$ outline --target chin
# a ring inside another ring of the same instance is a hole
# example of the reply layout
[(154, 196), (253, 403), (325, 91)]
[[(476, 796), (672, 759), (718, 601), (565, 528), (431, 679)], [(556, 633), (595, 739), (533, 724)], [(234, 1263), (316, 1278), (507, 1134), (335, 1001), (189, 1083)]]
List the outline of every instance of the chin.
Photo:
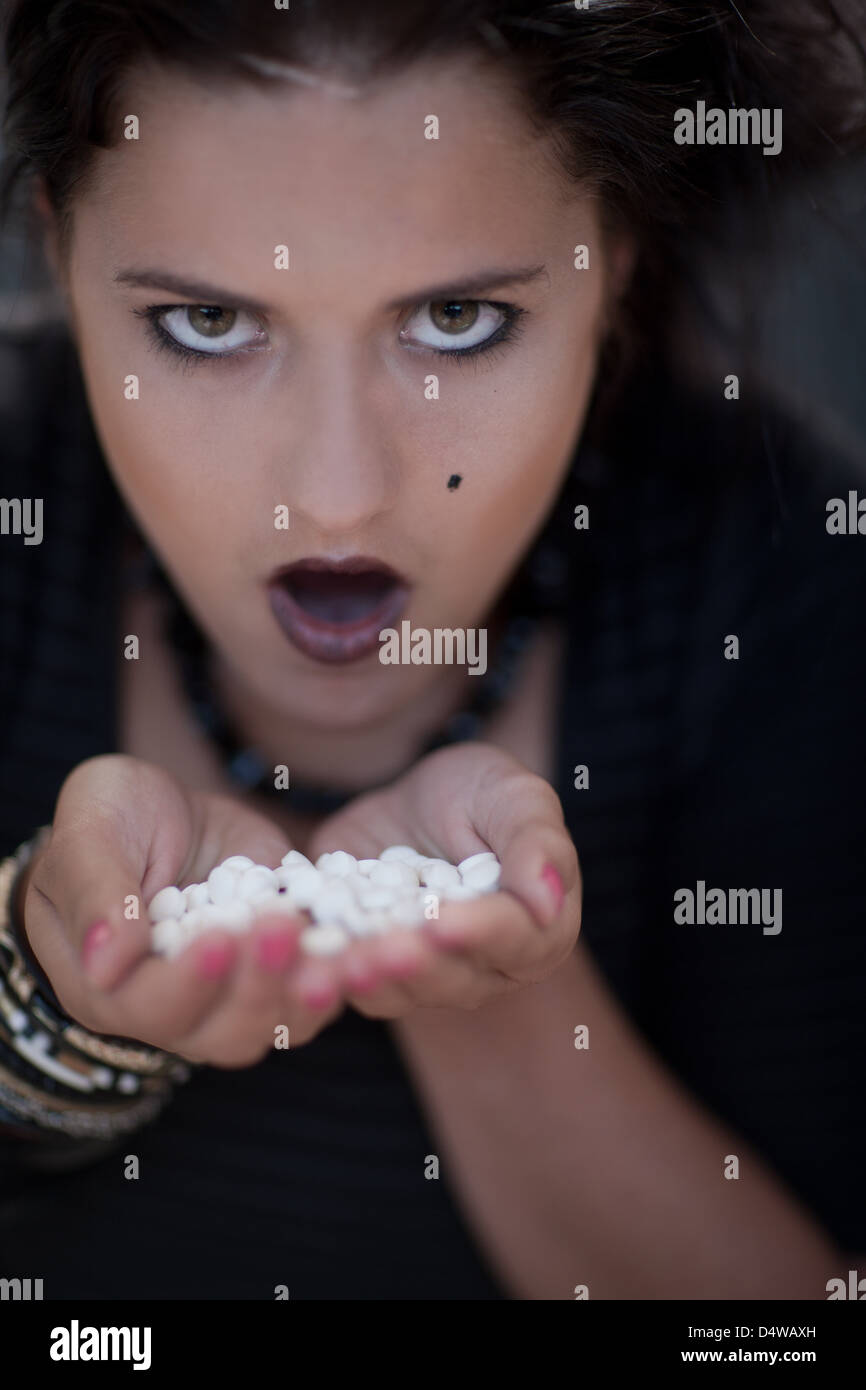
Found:
[(408, 672), (399, 672), (367, 661), (365, 668), (333, 665), (315, 670), (296, 671), (291, 678), (292, 697), (290, 705), (284, 704), (286, 679), (281, 679), (281, 691), (277, 692), (275, 701), (283, 710), (287, 719), (314, 726), (348, 732), (379, 722), (398, 711), (419, 694), (418, 683), (407, 680)]

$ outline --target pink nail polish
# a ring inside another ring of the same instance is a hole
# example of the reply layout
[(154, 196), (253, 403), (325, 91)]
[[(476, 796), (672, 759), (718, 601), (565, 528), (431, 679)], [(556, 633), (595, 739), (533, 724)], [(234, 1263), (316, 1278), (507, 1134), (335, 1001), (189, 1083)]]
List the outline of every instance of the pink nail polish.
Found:
[(361, 994), (368, 993), (376, 987), (379, 981), (377, 976), (369, 972), (362, 973), (350, 973), (347, 978), (347, 986), (350, 993), (354, 993)]
[(334, 1003), (337, 996), (333, 986), (328, 983), (305, 987), (301, 992), (304, 1003), (311, 1008), (325, 1008), (330, 1006)]
[(85, 970), (90, 974), (92, 965), (99, 959), (105, 946), (113, 939), (113, 929), (107, 920), (100, 920), (92, 925), (87, 931), (82, 944), (82, 959)]
[(549, 918), (550, 921), (554, 920), (560, 910), (564, 896), (564, 888), (561, 876), (558, 871), (552, 863), (547, 863), (542, 872), (541, 877), (547, 887), (552, 907), (552, 911)]
[(391, 979), (408, 979), (419, 971), (422, 963), (415, 957), (398, 957), (382, 962), (381, 967), (387, 977)]

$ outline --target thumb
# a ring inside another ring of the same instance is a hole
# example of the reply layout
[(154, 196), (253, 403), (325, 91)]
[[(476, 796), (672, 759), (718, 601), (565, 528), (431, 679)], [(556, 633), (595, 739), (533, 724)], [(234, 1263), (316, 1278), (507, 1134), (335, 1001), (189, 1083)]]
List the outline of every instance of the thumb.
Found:
[(103, 838), (98, 843), (79, 831), (55, 831), (44, 850), (34, 858), (23, 898), (23, 919), (28, 940), (38, 961), (58, 994), (83, 972), (90, 984), (111, 991), (150, 950), (150, 925), (142, 890), (142, 865), (131, 861), (123, 847), (108, 835), (103, 824)]
[(67, 778), (58, 796), (52, 833), (47, 845), (34, 859), (24, 903), (24, 921), (33, 950), (57, 990), (57, 982), (82, 989), (82, 967), (88, 980), (102, 989), (113, 989), (150, 947), (145, 891), (155, 877), (170, 883), (189, 850), (193, 834), (194, 811), (186, 793), (165, 770), (124, 755), (102, 755), (79, 764)]

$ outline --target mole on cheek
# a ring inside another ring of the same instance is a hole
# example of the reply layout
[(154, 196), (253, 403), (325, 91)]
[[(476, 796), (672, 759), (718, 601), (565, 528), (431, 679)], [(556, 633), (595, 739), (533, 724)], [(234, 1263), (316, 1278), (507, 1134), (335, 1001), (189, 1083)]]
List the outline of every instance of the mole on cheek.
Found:
[(455, 490), (460, 484), (462, 480), (461, 475), (454, 474), (450, 476), (447, 484), (448, 490)]

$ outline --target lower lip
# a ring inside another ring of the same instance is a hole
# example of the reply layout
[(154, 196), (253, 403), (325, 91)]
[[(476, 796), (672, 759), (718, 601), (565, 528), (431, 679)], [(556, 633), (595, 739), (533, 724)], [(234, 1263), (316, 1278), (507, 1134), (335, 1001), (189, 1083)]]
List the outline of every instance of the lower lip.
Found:
[(319, 662), (338, 664), (353, 662), (367, 656), (379, 646), (381, 630), (393, 624), (402, 614), (409, 596), (409, 588), (404, 585), (395, 585), (370, 613), (352, 623), (330, 623), (314, 617), (301, 607), (283, 585), (269, 584), (267, 591), (271, 610), (284, 633), (301, 652)]

